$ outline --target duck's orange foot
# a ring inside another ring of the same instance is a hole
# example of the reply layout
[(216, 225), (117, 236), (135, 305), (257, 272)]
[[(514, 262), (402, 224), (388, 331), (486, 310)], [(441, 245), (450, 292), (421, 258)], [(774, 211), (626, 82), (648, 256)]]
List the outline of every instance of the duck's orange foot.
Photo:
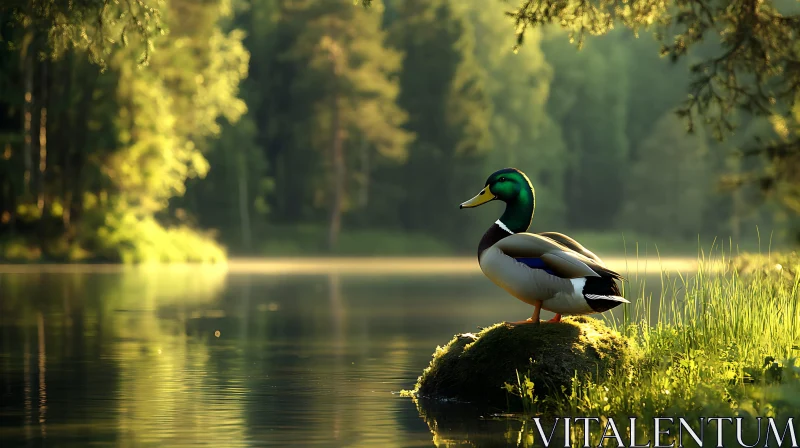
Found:
[(506, 322), (506, 325), (513, 327), (517, 325), (530, 324), (537, 324), (541, 323), (539, 321), (535, 321), (531, 318), (527, 318), (529, 319), (522, 321), (510, 322)]
[(546, 322), (555, 323), (561, 322), (561, 314), (556, 314), (555, 317)]

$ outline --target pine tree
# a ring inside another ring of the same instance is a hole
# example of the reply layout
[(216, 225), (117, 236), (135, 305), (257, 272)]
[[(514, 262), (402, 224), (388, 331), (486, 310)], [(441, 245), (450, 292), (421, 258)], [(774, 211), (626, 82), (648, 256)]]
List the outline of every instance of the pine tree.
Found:
[(315, 185), (317, 198), (321, 198), (327, 205), (328, 213), (328, 250), (335, 249), (344, 213), (354, 206), (354, 181), (360, 177), (362, 190), (372, 175), (368, 166), (361, 166), (358, 174), (353, 173), (365, 151), (390, 160), (403, 161), (407, 156), (406, 147), (413, 134), (402, 128), (408, 115), (394, 102), (398, 95), (398, 84), (392, 78), (401, 68), (401, 54), (384, 46), (384, 34), (380, 28), (382, 7), (377, 1), (369, 11), (344, 0), (323, 2), (294, 2), (288, 12), (287, 20), (305, 24), (286, 57), (307, 68), (293, 80), (292, 87), (311, 100), (309, 106), (310, 112), (302, 132), (306, 133), (309, 145), (317, 151), (317, 158), (323, 161), (319, 171), (308, 173), (304, 180)]
[(407, 166), (381, 177), (387, 182), (381, 187), (395, 208), (381, 212), (383, 219), (396, 221), (407, 231), (431, 230), (443, 240), (463, 242), (470, 233), (456, 207), (481, 186), (486, 176), (483, 159), (490, 145), (489, 119), (490, 101), (485, 88), (485, 74), (475, 59), (474, 36), (471, 25), (459, 8), (445, 0), (399, 0), (389, 4), (391, 20), (389, 24), (392, 44), (405, 55), (400, 81), (400, 104), (409, 114), (407, 129), (415, 133), (417, 138), (411, 146)]

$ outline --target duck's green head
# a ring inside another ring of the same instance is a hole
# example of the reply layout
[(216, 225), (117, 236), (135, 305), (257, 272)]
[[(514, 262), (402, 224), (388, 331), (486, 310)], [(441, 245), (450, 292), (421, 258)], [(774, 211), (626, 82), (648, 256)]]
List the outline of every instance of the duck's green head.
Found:
[(478, 195), (460, 205), (460, 208), (473, 208), (494, 200), (500, 200), (507, 204), (506, 209), (500, 220), (508, 229), (515, 233), (525, 232), (530, 225), (535, 207), (535, 199), (534, 190), (529, 179), (523, 172), (514, 168), (505, 168), (492, 173), (487, 179), (484, 187)]

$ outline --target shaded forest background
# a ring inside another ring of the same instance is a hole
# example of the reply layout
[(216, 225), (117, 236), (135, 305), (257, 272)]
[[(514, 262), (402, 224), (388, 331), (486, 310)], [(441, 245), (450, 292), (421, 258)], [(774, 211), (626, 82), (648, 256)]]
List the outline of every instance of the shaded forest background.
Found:
[[(733, 155), (755, 136), (779, 137), (783, 120), (800, 120), (800, 114), (772, 119), (741, 117), (742, 127), (721, 143), (699, 128), (691, 135), (673, 111), (686, 96), (692, 62), (714, 52), (713, 45), (701, 46), (675, 64), (661, 57), (653, 37), (619, 30), (588, 41), (580, 52), (558, 27), (531, 30), (517, 53), (513, 25), (499, 4), (487, 9), (486, 0), (385, 0), (365, 9), (348, 0), (166, 0), (151, 10), (143, 0), (129, 0), (99, 13), (109, 21), (58, 11), (55, 2), (13, 2), (0, 13), (0, 255), (6, 259), (146, 261), (216, 260), (228, 253), (241, 255), (336, 254), (473, 254), (481, 234), (502, 211), (494, 204), (472, 211), (459, 211), (457, 205), (477, 193), (490, 173), (507, 165), (522, 169), (532, 179), (538, 198), (532, 231), (554, 230), (571, 233), (597, 252), (622, 250), (623, 233), (630, 252), (636, 243), (658, 243), (661, 253), (693, 252), (698, 244), (716, 238), (754, 248), (759, 227), (763, 248), (772, 233), (773, 246), (796, 242), (797, 213), (746, 189), (724, 190), (719, 180), (757, 163)], [(160, 26), (140, 19), (158, 15)]]

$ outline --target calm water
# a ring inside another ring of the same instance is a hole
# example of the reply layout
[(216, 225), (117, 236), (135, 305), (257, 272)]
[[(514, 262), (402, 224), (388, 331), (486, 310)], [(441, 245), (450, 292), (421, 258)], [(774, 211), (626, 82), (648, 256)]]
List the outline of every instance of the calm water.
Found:
[(21, 271), (0, 273), (0, 438), (2, 446), (131, 446), (199, 446), (222, 447), (253, 446), (330, 446), (369, 447), (442, 446), (450, 440), (469, 441), (478, 446), (516, 446), (516, 422), (482, 419), (470, 409), (429, 406), (422, 414), (413, 401), (395, 394), (412, 386), (437, 345), (446, 343), (453, 335), (504, 320), (520, 320), (529, 316), (532, 308), (506, 295), (477, 272), (416, 275), (412, 273), (359, 275), (345, 272), (293, 274), (246, 269), (230, 272), (218, 268), (106, 269), (95, 272), (46, 272), (33, 268)]

